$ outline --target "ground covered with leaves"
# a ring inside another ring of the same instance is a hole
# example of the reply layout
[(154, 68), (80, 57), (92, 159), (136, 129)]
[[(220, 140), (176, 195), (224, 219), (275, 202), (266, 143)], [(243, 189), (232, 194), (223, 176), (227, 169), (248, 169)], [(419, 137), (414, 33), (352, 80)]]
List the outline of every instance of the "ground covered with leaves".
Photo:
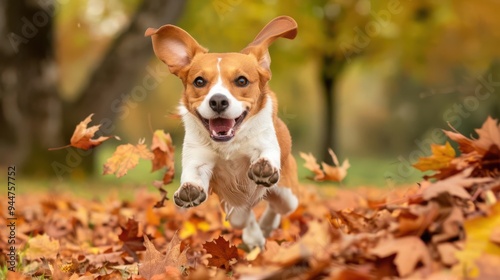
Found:
[[(380, 279), (384, 278), (427, 279), (500, 279), (500, 134), (500, 125), (490, 117), (478, 131), (474, 139), (453, 131), (446, 131), (447, 136), (458, 145), (458, 152), (448, 143), (432, 147), (433, 154), (415, 163), (415, 167), (421, 170), (430, 170), (434, 173), (419, 184), (391, 189), (336, 189), (307, 185), (303, 185), (299, 195), (301, 203), (296, 211), (282, 220), (280, 227), (269, 238), (265, 248), (249, 250), (241, 243), (241, 231), (232, 229), (225, 219), (215, 196), (196, 208), (181, 210), (158, 194), (139, 189), (133, 201), (124, 201), (111, 197), (100, 200), (88, 200), (56, 194), (18, 196), (16, 202), (17, 224), (16, 232), (17, 260), (17, 273), (8, 272), (9, 279), (28, 279), (34, 277), (60, 279), (314, 279)], [(314, 173), (317, 180), (342, 177), (349, 163), (334, 167), (323, 164), (320, 168), (311, 155), (302, 155), (306, 157), (306, 164)], [(1, 263), (6, 264), (8, 251), (7, 214), (8, 201), (2, 197), (1, 202), (0, 238)], [(263, 212), (263, 204), (255, 209), (257, 217)]]

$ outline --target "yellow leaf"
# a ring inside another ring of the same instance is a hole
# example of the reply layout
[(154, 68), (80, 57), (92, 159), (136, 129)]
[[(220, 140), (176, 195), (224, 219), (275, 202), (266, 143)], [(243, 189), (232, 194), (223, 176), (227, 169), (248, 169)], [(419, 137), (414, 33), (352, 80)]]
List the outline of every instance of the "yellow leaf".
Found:
[(44, 234), (43, 235), (39, 235), (28, 240), (28, 248), (26, 251), (26, 260), (33, 260), (41, 258), (50, 259), (55, 259), (59, 251), (60, 245), (58, 240), (53, 240), (51, 241), (48, 235)]
[(195, 234), (196, 234), (197, 230), (196, 229), (196, 225), (188, 220), (187, 220), (185, 221), (184, 221), (180, 231), (179, 233), (179, 237), (182, 239), (185, 239)]
[(431, 144), (432, 155), (428, 157), (423, 157), (418, 160), (413, 166), (421, 171), (435, 170), (439, 170), (448, 167), (451, 161), (455, 158), (456, 154), (455, 151), (449, 143), (447, 142), (443, 145)]
[(479, 257), (485, 254), (489, 254), (495, 256), (500, 256), (500, 246), (493, 243), (490, 239), (491, 234), (500, 223), (500, 203), (498, 203), (492, 207), (490, 215), (486, 217), (481, 217), (469, 220), (467, 220), (464, 224), (466, 235), (465, 247), (463, 251), (459, 251), (456, 255), (460, 262), (453, 268), (453, 272), (458, 276), (466, 278), (471, 278), (478, 277), (480, 272), (475, 264)]
[(197, 221), (193, 222), (189, 220), (185, 220), (183, 224), (182, 228), (179, 233), (179, 238), (184, 239), (196, 234), (198, 230), (205, 232), (209, 231), (211, 229), (211, 225), (206, 221)]
[(133, 168), (137, 165), (140, 158), (151, 160), (154, 158), (153, 153), (149, 151), (146, 145), (140, 143), (134, 146), (130, 144), (122, 145), (118, 146), (116, 150), (110, 158), (105, 162), (103, 175), (110, 174), (116, 174), (117, 178), (124, 176), (129, 170)]

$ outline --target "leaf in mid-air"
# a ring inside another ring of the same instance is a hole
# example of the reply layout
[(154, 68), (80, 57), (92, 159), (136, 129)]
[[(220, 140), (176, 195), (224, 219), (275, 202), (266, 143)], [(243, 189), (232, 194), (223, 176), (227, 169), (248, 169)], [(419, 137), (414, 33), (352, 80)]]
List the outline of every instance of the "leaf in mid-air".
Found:
[(175, 151), (172, 140), (170, 134), (166, 133), (162, 130), (156, 130), (153, 135), (151, 149), (154, 155), (152, 162), (152, 172), (160, 169), (166, 166), (166, 170), (162, 180), (164, 185), (171, 183), (173, 179), (175, 173), (174, 160), (174, 151)]
[(131, 169), (135, 167), (138, 163), (140, 158), (148, 160), (152, 160), (154, 156), (152, 152), (147, 148), (147, 146), (140, 141), (137, 145), (127, 144), (118, 146), (112, 156), (108, 159), (104, 165), (104, 175), (111, 174), (115, 174), (117, 178), (124, 176)]
[(95, 134), (99, 129), (101, 125), (96, 125), (89, 127), (88, 126), (92, 119), (93, 114), (90, 114), (85, 120), (81, 122), (77, 125), (73, 134), (70, 140), (70, 145), (65, 146), (56, 148), (51, 148), (48, 150), (57, 150), (71, 146), (79, 149), (88, 150), (95, 147), (100, 145), (105, 141), (113, 137), (118, 140), (121, 139), (117, 136), (101, 136), (96, 139), (92, 139), (95, 135)]
[(343, 161), (341, 166), (338, 159), (333, 150), (329, 149), (329, 153), (335, 165), (334, 166), (329, 165), (324, 162), (321, 163), (322, 170), (319, 164), (317, 164), (316, 159), (311, 153), (307, 154), (301, 152), (300, 155), (305, 161), (304, 166), (307, 169), (311, 171), (315, 174), (313, 180), (321, 182), (322, 181), (327, 181), (340, 182), (344, 179), (347, 174), (347, 170), (350, 166), (348, 159)]

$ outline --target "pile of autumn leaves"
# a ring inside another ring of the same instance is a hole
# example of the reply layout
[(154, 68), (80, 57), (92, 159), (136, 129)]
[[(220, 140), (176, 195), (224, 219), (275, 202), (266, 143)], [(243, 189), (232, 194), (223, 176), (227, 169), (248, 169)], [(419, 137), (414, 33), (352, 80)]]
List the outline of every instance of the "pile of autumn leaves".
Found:
[[(267, 241), (266, 248), (249, 250), (241, 242), (241, 231), (231, 229), (220, 209), (217, 199), (213, 197), (198, 207), (182, 211), (164, 200), (166, 192), (159, 203), (157, 195), (140, 190), (131, 202), (120, 201), (111, 197), (103, 201), (91, 201), (62, 196), (19, 196), (18, 238), (21, 272), (9, 275), (11, 279), (44, 275), (59, 279), (275, 279), (379, 279), (385, 277), (396, 277), (412, 279), (500, 279), (500, 170), (500, 127), (495, 119), (488, 118), (481, 128), (476, 130), (478, 139), (468, 138), (455, 131), (445, 131), (446, 135), (458, 144), (459, 156), (449, 144), (432, 146), (432, 155), (418, 161), (414, 166), (423, 171), (433, 171), (428, 180), (413, 186), (391, 190), (358, 189), (352, 190), (336, 189), (330, 198), (321, 198), (315, 186), (303, 186), (299, 194), (301, 203), (296, 211), (283, 219), (280, 226)], [(306, 160), (306, 167), (314, 172), (316, 180), (341, 180), (347, 173), (348, 161), (340, 165), (332, 152), (337, 167), (324, 164), (320, 167), (312, 155), (301, 154)], [(123, 163), (113, 155), (114, 168), (104, 170), (116, 174)], [(0, 246), (2, 253), (8, 248), (2, 235)], [(263, 204), (256, 208), (257, 217), (263, 212)], [(156, 137), (167, 143), (168, 138)]]

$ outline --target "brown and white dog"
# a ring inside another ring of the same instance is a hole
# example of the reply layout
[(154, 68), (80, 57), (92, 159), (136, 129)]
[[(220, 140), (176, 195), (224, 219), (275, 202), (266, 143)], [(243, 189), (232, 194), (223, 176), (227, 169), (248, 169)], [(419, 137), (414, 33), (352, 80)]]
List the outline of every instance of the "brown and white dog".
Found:
[[(186, 208), (197, 206), (207, 200), (207, 194), (213, 192), (217, 194), (232, 226), (243, 229), (243, 242), (251, 248), (264, 246), (266, 237), (279, 226), (281, 216), (292, 212), (298, 207), (298, 200), (292, 191), (298, 186), (296, 161), (291, 154), (291, 139), (287, 126), (277, 117), (277, 100), (275, 94), (267, 86), (271, 76), (268, 46), (279, 37), (294, 39), (297, 33), (297, 24), (291, 17), (281, 16), (268, 23), (248, 46), (239, 53), (210, 53), (196, 42), (185, 30), (172, 25), (165, 25), (157, 29), (149, 28), (144, 35), (152, 37), (153, 47), (156, 56), (166, 64), (171, 72), (181, 79), (185, 88), (180, 104), (180, 112), (185, 128), (185, 136), (183, 145), (181, 185), (174, 195), (175, 205)], [(257, 224), (252, 208), (263, 199), (269, 203), (265, 211)]]

